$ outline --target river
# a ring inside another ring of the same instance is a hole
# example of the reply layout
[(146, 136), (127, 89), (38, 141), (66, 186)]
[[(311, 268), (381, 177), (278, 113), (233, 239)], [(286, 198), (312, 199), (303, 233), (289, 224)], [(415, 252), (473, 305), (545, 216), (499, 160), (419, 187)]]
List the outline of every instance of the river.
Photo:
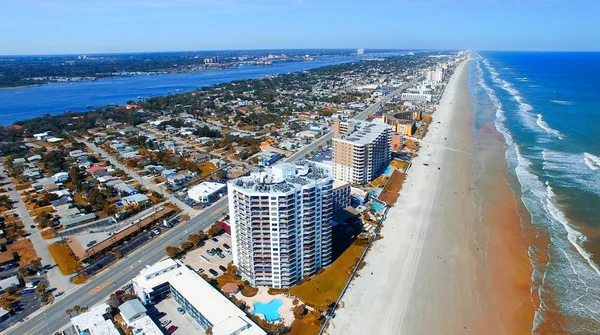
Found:
[(90, 105), (98, 107), (114, 104), (124, 104), (130, 100), (137, 101), (139, 97), (163, 96), (192, 90), (221, 83), (300, 71), (321, 67), (357, 61), (362, 58), (351, 56), (320, 59), (312, 61), (298, 62), (276, 63), (271, 66), (244, 66), (232, 69), (207, 70), (202, 72), (141, 76), (109, 78), (93, 81), (66, 83), (50, 83), (38, 86), (0, 89), (0, 124), (6, 126), (18, 121), (42, 116), (47, 113), (55, 115), (63, 113), (68, 110), (76, 112), (86, 111), (86, 106)]

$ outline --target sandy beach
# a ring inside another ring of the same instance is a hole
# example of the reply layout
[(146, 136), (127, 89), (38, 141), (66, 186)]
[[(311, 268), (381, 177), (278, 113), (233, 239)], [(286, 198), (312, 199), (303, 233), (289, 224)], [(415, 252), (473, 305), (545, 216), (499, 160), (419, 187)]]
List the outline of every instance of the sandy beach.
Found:
[[(517, 206), (501, 171), (503, 159), (500, 142), (494, 142), (498, 134), (493, 134), (494, 152), (485, 158), (496, 161), (499, 168), (473, 177), (474, 165), (471, 102), (467, 87), (470, 61), (465, 61), (458, 67), (449, 82), (418, 156), (414, 160), (396, 205), (390, 210), (381, 232), (383, 239), (376, 242), (366, 259), (367, 263), (342, 300), (345, 307), (338, 310), (328, 330), (328, 334), (477, 334), (530, 333), (533, 316), (533, 304), (529, 292), (532, 271), (527, 258), (527, 251), (521, 232)], [(501, 226), (487, 227), (497, 223), (494, 218), (500, 213)], [(485, 184), (485, 189), (476, 189), (476, 182)], [(480, 204), (494, 204), (490, 209)], [(498, 195), (488, 199), (488, 193)], [(486, 147), (480, 147), (487, 154)]]

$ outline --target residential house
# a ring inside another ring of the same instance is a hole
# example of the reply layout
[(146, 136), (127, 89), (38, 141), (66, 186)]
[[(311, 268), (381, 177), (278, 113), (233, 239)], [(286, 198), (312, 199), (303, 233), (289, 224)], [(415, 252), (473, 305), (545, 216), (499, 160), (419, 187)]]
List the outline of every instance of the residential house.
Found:
[(32, 163), (38, 162), (42, 160), (42, 157), (39, 155), (35, 155), (28, 157), (27, 160)]
[(115, 184), (113, 187), (119, 191), (119, 193), (125, 196), (127, 196), (138, 193), (136, 189), (133, 187), (122, 182), (121, 183)]
[(138, 206), (150, 203), (150, 200), (146, 195), (137, 193), (139, 194), (133, 194), (129, 196), (123, 197), (122, 200), (129, 205), (138, 205)]
[(36, 140), (41, 141), (46, 140), (52, 137), (52, 132), (50, 131), (46, 131), (46, 132), (34, 134), (33, 136)]
[(177, 175), (177, 171), (174, 169), (166, 169), (161, 172), (163, 173), (161, 173), (164, 178), (167, 178), (172, 177)]
[(192, 161), (197, 164), (201, 164), (209, 161), (211, 157), (209, 154), (202, 153), (196, 152), (197, 153), (193, 153), (191, 156)]
[(66, 172), (61, 172), (54, 174), (52, 177), (56, 184), (57, 183), (58, 183), (66, 181), (70, 178), (68, 173)]

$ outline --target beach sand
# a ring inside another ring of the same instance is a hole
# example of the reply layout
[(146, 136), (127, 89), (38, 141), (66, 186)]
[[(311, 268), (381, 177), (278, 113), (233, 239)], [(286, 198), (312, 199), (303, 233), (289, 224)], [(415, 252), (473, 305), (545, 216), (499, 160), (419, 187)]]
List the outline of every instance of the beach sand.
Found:
[[(477, 177), (473, 176), (474, 166), (471, 104), (467, 83), (470, 61), (466, 61), (457, 68), (446, 89), (418, 155), (414, 160), (397, 202), (390, 210), (381, 232), (383, 239), (375, 243), (366, 259), (367, 263), (342, 300), (345, 307), (338, 310), (327, 331), (329, 334), (507, 334), (531, 332), (534, 304), (529, 292), (531, 277), (531, 267), (528, 262), (526, 245), (521, 234), (518, 205), (504, 177), (507, 168), (498, 134), (491, 134), (492, 149), (488, 152), (485, 145), (478, 146), (483, 155), (475, 155), (486, 168)], [(488, 159), (494, 162), (495, 169), (487, 170)]]

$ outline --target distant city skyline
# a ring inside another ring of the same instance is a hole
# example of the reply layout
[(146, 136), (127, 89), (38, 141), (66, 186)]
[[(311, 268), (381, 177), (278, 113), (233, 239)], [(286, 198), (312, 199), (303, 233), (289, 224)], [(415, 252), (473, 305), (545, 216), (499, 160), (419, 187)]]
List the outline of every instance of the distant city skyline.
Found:
[(0, 17), (0, 55), (75, 54), (97, 53), (269, 49), (429, 49), (511, 50), (518, 51), (600, 51), (599, 29), (589, 22), (595, 22), (595, 15), (600, 9), (600, 4), (589, 0), (462, 0), (375, 0), (367, 2), (355, 0), (247, 0), (85, 0), (4, 0)]

